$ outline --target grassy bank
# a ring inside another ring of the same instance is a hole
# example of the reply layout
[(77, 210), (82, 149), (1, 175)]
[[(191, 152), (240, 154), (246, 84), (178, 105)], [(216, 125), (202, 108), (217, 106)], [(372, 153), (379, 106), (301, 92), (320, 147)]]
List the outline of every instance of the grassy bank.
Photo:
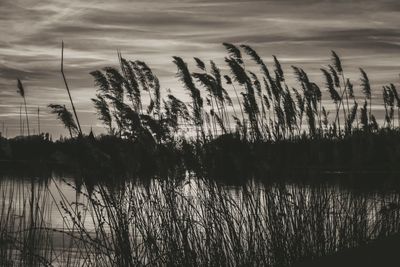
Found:
[[(156, 176), (164, 177), (175, 173), (188, 171), (204, 177), (231, 182), (241, 182), (254, 178), (265, 181), (273, 181), (277, 179), (302, 181), (307, 180), (315, 180), (320, 176), (320, 182), (325, 182), (324, 175), (341, 172), (358, 174), (359, 178), (353, 180), (352, 183), (385, 182), (399, 184), (396, 174), (400, 173), (400, 168), (397, 162), (400, 157), (400, 134), (398, 130), (384, 129), (374, 133), (355, 132), (350, 136), (338, 139), (300, 137), (295, 139), (275, 141), (253, 141), (245, 140), (234, 134), (221, 135), (217, 138), (200, 143), (195, 140), (182, 139), (172, 143), (156, 143), (151, 139), (125, 139), (114, 136), (85, 137), (53, 141), (47, 140), (42, 136), (32, 136), (28, 138), (0, 139), (0, 162), (3, 172), (18, 175), (25, 171), (28, 176), (36, 173), (40, 176), (51, 176), (51, 172), (56, 172), (97, 178), (136, 177), (144, 179)], [(340, 180), (341, 175), (336, 175), (336, 181)]]

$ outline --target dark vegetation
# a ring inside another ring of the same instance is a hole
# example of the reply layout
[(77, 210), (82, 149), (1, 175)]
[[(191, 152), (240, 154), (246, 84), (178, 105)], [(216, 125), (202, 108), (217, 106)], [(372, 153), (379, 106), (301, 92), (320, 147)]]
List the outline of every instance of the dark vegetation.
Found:
[[(238, 180), (253, 177), (276, 177), (298, 172), (317, 173), (324, 171), (368, 172), (372, 171), (398, 172), (400, 168), (395, 162), (400, 158), (400, 100), (394, 83), (382, 87), (383, 101), (372, 97), (373, 88), (365, 71), (360, 68), (359, 86), (353, 86), (353, 82), (347, 77), (339, 56), (332, 51), (332, 64), (320, 70), (326, 82), (321, 86), (312, 81), (303, 69), (292, 65), (295, 80), (291, 87), (281, 65), (275, 55), (273, 66), (268, 67), (255, 50), (246, 45), (237, 46), (223, 43), (229, 54), (225, 59), (229, 72), (224, 74), (213, 61), (206, 62), (194, 57), (195, 70), (191, 71), (182, 58), (174, 57), (173, 61), (177, 68), (177, 75), (189, 96), (190, 101), (185, 103), (174, 96), (171, 91), (163, 98), (158, 78), (147, 64), (139, 60), (130, 61), (119, 55), (119, 68), (109, 67), (91, 72), (98, 92), (92, 102), (108, 134), (95, 137), (91, 134), (87, 136), (83, 135), (64, 73), (62, 56), (61, 70), (74, 113), (69, 112), (66, 106), (51, 103), (49, 107), (65, 126), (71, 138), (63, 138), (54, 142), (45, 135), (0, 139), (0, 161), (6, 166), (11, 162), (38, 163), (47, 166), (79, 171), (126, 176), (167, 175), (178, 166), (208, 177)], [(384, 118), (376, 118), (372, 111), (372, 101), (384, 107)], [(18, 80), (18, 89), (26, 105), (23, 84)], [(27, 126), (29, 135), (28, 113), (25, 108)], [(234, 92), (234, 96), (228, 95), (228, 89)], [(335, 106), (333, 110), (326, 108), (330, 104)], [(377, 119), (384, 119), (380, 126)]]

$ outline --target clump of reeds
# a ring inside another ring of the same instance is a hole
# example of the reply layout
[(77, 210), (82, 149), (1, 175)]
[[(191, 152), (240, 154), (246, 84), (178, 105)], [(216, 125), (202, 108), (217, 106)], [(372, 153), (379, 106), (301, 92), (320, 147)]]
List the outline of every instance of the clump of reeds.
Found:
[[(89, 205), (77, 208), (64, 200), (60, 205), (74, 230), (78, 232), (82, 241), (79, 247), (90, 262), (99, 265), (126, 266), (159, 265), (190, 266), (290, 266), (297, 262), (322, 256), (344, 249), (364, 244), (372, 239), (389, 235), (399, 231), (399, 195), (359, 194), (337, 187), (324, 185), (310, 186), (288, 185), (263, 185), (250, 182), (236, 191), (209, 180), (197, 179), (166, 179), (160, 180), (156, 179), (148, 184), (125, 183), (117, 185), (98, 185), (88, 193), (81, 191), (81, 202)], [(90, 227), (86, 226), (89, 221), (93, 223)]]
[[(372, 86), (365, 71), (361, 68), (360, 88), (364, 96), (357, 99), (353, 82), (347, 77), (341, 59), (333, 50), (331, 64), (321, 70), (326, 82), (322, 88), (313, 81), (301, 67), (292, 66), (298, 86), (289, 86), (283, 67), (275, 55), (273, 66), (268, 66), (252, 47), (245, 45), (236, 46), (228, 43), (223, 43), (229, 54), (225, 59), (230, 72), (224, 74), (212, 60), (209, 64), (198, 58), (193, 58), (198, 70), (191, 72), (187, 63), (181, 57), (174, 57), (173, 61), (177, 67), (177, 76), (190, 96), (190, 103), (184, 103), (168, 92), (166, 100), (162, 100), (161, 88), (158, 78), (147, 64), (139, 60), (128, 61), (119, 54), (120, 69), (109, 67), (91, 72), (97, 87), (97, 97), (92, 99), (100, 119), (106, 127), (109, 134), (132, 139), (147, 137), (158, 143), (163, 143), (176, 139), (177, 135), (189, 127), (194, 134), (197, 142), (211, 140), (221, 135), (235, 133), (240, 135), (242, 139), (251, 141), (282, 140), (290, 140), (304, 137), (336, 139), (346, 137), (361, 131), (370, 133), (383, 129), (395, 129), (395, 110), (395, 101), (400, 115), (400, 103), (395, 85), (384, 86), (383, 93), (385, 112), (384, 124), (381, 129), (372, 111)], [(329, 102), (329, 97), (335, 105), (335, 110), (328, 110), (324, 105)], [(243, 56), (243, 52), (250, 58), (249, 62)], [(232, 89), (234, 98), (227, 92)]]

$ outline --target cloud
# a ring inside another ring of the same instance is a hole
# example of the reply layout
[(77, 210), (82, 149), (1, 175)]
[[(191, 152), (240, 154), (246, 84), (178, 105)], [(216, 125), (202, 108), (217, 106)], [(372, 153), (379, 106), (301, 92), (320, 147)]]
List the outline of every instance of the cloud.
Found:
[(400, 3), (396, 0), (352, 0), (330, 0), (326, 1), (310, 0), (299, 1), (295, 0), (196, 0), (168, 1), (164, 0), (146, 1), (117, 0), (111, 1), (92, 0), (84, 1), (45, 0), (41, 1), (27, 0), (1, 0), (0, 5), (0, 106), (1, 119), (14, 126), (16, 117), (6, 114), (18, 114), (19, 97), (15, 92), (15, 80), (20, 77), (27, 85), (31, 106), (41, 106), (49, 121), (48, 129), (58, 134), (64, 131), (51, 116), (45, 112), (47, 105), (52, 102), (68, 103), (59, 71), (60, 65), (60, 48), (61, 40), (65, 41), (65, 71), (84, 126), (97, 125), (96, 117), (89, 101), (95, 92), (89, 71), (117, 64), (116, 50), (120, 49), (127, 58), (145, 60), (158, 75), (164, 88), (171, 88), (182, 97), (186, 96), (175, 76), (175, 69), (171, 57), (177, 54), (189, 62), (194, 55), (206, 60), (213, 59), (224, 69), (222, 42), (245, 43), (252, 45), (270, 63), (272, 53), (281, 59), (283, 67), (289, 71), (292, 64), (303, 66), (313, 78), (320, 79), (319, 68), (329, 62), (330, 50), (334, 49), (342, 56), (348, 75), (353, 79), (358, 80), (358, 65), (369, 71), (371, 79), (378, 88), (382, 83), (396, 81), (399, 67), (400, 23)]

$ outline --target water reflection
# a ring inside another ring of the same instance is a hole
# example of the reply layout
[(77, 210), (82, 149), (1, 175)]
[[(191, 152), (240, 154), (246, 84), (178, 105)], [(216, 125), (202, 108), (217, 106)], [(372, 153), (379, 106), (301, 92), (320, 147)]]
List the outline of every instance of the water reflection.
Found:
[[(105, 264), (122, 264), (129, 260), (136, 264), (167, 263), (188, 253), (198, 253), (192, 262), (185, 258), (187, 264), (202, 263), (218, 259), (222, 265), (238, 262), (249, 263), (248, 254), (252, 254), (251, 262), (283, 266), (289, 265), (303, 258), (320, 256), (337, 250), (362, 244), (372, 239), (398, 232), (400, 223), (400, 198), (398, 192), (354, 190), (336, 184), (266, 184), (253, 180), (241, 185), (227, 185), (205, 179), (188, 176), (184, 179), (154, 179), (145, 182), (137, 180), (87, 186), (72, 177), (53, 177), (47, 180), (39, 179), (19, 179), (8, 177), (0, 179), (1, 207), (1, 228), (14, 238), (27, 240), (40, 237), (41, 247), (37, 253), (54, 265), (73, 259), (80, 264), (82, 260), (100, 261)], [(63, 256), (57, 257), (52, 254), (59, 249)], [(20, 236), (21, 231), (28, 231), (31, 236)], [(39, 233), (32, 234), (32, 229), (40, 229)], [(169, 259), (167, 252), (175, 257)]]

